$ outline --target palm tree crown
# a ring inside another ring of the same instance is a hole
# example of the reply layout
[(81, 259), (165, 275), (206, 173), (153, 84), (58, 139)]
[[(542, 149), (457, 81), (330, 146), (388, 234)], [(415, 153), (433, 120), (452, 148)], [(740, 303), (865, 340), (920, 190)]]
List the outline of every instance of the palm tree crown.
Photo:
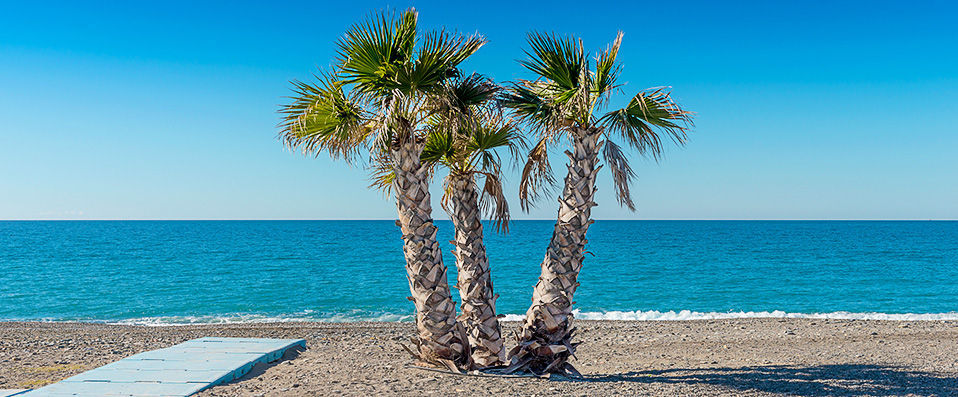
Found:
[(613, 173), (617, 201), (631, 210), (635, 209), (628, 186), (635, 175), (621, 147), (614, 142), (613, 138), (622, 139), (639, 153), (658, 160), (663, 148), (662, 133), (678, 145), (685, 144), (687, 128), (692, 125), (692, 113), (682, 109), (672, 100), (668, 91), (663, 88), (646, 89), (636, 94), (625, 107), (600, 114), (601, 110), (607, 106), (613, 93), (622, 87), (616, 82), (622, 67), (616, 61), (623, 35), (620, 31), (615, 40), (608, 48), (589, 59), (583, 49), (582, 41), (541, 33), (531, 33), (528, 38), (531, 50), (525, 51), (529, 58), (519, 62), (538, 77), (534, 80), (519, 80), (513, 84), (504, 96), (503, 104), (512, 110), (517, 117), (537, 133), (538, 140), (529, 153), (520, 184), (520, 198), (523, 209), (528, 210), (529, 204), (554, 182), (548, 160), (548, 147), (556, 142), (563, 134), (573, 133), (578, 129), (600, 128), (605, 139), (603, 157)]
[(422, 156), (423, 163), (428, 166), (439, 165), (449, 169), (449, 176), (444, 185), (443, 205), (447, 206), (451, 178), (464, 178), (478, 183), (477, 179), (483, 179), (481, 194), (483, 207), (494, 222), (497, 230), (508, 231), (509, 210), (502, 186), (502, 159), (497, 149), (507, 149), (513, 158), (518, 158), (525, 141), (512, 124), (504, 119), (495, 102), (501, 88), (483, 75), (473, 74), (467, 77), (453, 79), (444, 89), (445, 93), (433, 104), (435, 111), (430, 121)]
[(427, 104), (443, 91), (447, 80), (459, 75), (458, 65), (485, 44), (485, 39), (477, 35), (467, 37), (442, 31), (427, 32), (420, 37), (417, 31), (417, 11), (409, 8), (397, 18), (382, 13), (350, 28), (338, 43), (338, 56), (331, 72), (319, 72), (314, 83), (294, 81), (291, 103), (283, 107), (280, 137), (289, 147), (313, 156), (325, 151), (333, 157), (352, 161), (365, 149), (372, 149), (372, 161), (384, 160), (383, 151), (411, 138), (421, 139), (425, 131), (421, 128), (434, 111)]

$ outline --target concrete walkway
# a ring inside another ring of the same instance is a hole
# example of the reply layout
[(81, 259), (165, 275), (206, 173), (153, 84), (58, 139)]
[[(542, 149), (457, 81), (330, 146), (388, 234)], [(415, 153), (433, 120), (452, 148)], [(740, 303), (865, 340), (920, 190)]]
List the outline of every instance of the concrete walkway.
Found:
[[(188, 396), (210, 387), (237, 379), (249, 372), (255, 364), (272, 362), (280, 359), (288, 349), (299, 347), (306, 348), (304, 339), (217, 338), (209, 337), (192, 340), (167, 348), (137, 354), (113, 363), (91, 370), (44, 387), (21, 394), (13, 394), (17, 397), (73, 396)], [(0, 397), (7, 397), (1, 393)]]

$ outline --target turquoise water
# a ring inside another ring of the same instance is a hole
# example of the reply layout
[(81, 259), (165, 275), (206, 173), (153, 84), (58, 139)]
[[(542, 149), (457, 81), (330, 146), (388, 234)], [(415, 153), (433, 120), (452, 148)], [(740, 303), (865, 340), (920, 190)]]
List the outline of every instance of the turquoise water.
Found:
[[(409, 301), (399, 232), (393, 221), (0, 221), (0, 320), (69, 320), (135, 323), (169, 323), (295, 320), (333, 321), (409, 319), (414, 309)], [(576, 298), (580, 318), (637, 319), (670, 319), (763, 316), (828, 316), (862, 318), (958, 318), (958, 222), (832, 221), (597, 221), (590, 230), (587, 257)], [(526, 310), (552, 228), (553, 221), (516, 221), (509, 236), (486, 234), (500, 313), (519, 315)], [(454, 260), (450, 252), (451, 223), (439, 221), (440, 239), (454, 284)]]

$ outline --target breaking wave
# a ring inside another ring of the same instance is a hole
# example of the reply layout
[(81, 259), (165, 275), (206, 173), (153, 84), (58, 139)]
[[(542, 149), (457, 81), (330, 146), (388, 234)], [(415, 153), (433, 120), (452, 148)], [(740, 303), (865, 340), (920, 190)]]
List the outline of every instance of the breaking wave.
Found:
[[(958, 321), (958, 312), (938, 313), (893, 313), (861, 312), (794, 313), (782, 311), (742, 311), (720, 312), (700, 312), (687, 310), (675, 311), (620, 311), (586, 312), (574, 310), (575, 319), (586, 320), (627, 321), (675, 321), (762, 318), (832, 319), (855, 320), (919, 321), (940, 321), (947, 320)], [(260, 323), (303, 322), (405, 322), (414, 321), (415, 315), (387, 313), (379, 314), (358, 313), (326, 315), (315, 315), (311, 313), (298, 313), (289, 315), (269, 315), (247, 314), (192, 316), (172, 316), (148, 317), (107, 321), (92, 321), (112, 324), (127, 325), (158, 326), (211, 324)], [(525, 315), (515, 314), (506, 314), (501, 320), (508, 321), (521, 321)]]
[(322, 317), (303, 315), (281, 315), (273, 316), (248, 314), (250, 315), (239, 314), (235, 315), (179, 316), (146, 317), (111, 321), (105, 323), (123, 325), (163, 326), (217, 324), (258, 323), (314, 322), (328, 322), (332, 323), (343, 322), (395, 322), (410, 321), (414, 319), (413, 315), (390, 314), (370, 315), (360, 315), (338, 314)]
[[(242, 313), (218, 315), (167, 316), (144, 317), (125, 319), (60, 318), (27, 319), (27, 318), (4, 319), (0, 321), (86, 322), (122, 325), (157, 326), (175, 326), (213, 324), (272, 323), (305, 322), (344, 323), (353, 322), (410, 322), (416, 320), (413, 313), (374, 313), (359, 311), (332, 314), (307, 311), (297, 313), (276, 315)], [(903, 313), (851, 312), (797, 313), (778, 310), (768, 311), (699, 312), (690, 310), (670, 311), (587, 311), (573, 310), (575, 318), (581, 320), (630, 321), (673, 321), (765, 318), (827, 319), (906, 321), (958, 321), (958, 312), (936, 313)], [(525, 316), (521, 314), (504, 314), (502, 321), (522, 321)]]
[[(789, 318), (822, 319), (913, 321), (958, 320), (958, 312), (940, 313), (885, 313), (869, 312), (861, 313), (845, 312), (813, 313), (791, 313), (783, 311), (750, 311), (716, 312), (699, 312), (687, 310), (675, 311), (618, 311), (596, 312), (582, 312), (575, 309), (574, 314), (576, 319), (591, 320), (646, 321), (673, 321), (696, 320), (732, 319), (749, 318)], [(519, 321), (523, 320), (524, 315), (509, 314), (503, 318), (507, 321)]]

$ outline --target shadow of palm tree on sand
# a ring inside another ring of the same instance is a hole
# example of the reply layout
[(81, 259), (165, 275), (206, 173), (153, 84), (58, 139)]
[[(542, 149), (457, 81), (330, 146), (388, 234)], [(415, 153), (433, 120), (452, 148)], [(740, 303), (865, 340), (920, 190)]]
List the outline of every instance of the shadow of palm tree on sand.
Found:
[(707, 384), (745, 391), (757, 391), (812, 396), (892, 396), (907, 395), (930, 396), (958, 396), (958, 377), (909, 370), (898, 367), (871, 365), (843, 364), (845, 365), (789, 366), (784, 365), (726, 368), (673, 369), (639, 371), (610, 375), (595, 375), (568, 381), (579, 382), (627, 382), (693, 384)]

